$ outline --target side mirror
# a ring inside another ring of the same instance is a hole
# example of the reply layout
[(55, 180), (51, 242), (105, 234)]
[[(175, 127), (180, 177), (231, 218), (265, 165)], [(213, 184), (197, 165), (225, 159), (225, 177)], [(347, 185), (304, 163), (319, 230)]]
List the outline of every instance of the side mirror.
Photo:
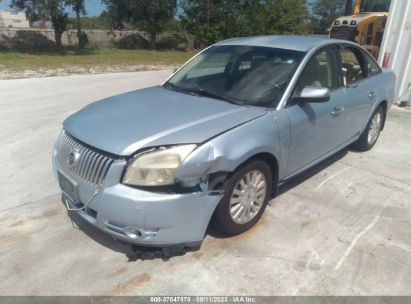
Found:
[(319, 103), (328, 101), (330, 98), (330, 91), (328, 88), (309, 86), (305, 86), (299, 95), (294, 97), (294, 101), (301, 103)]

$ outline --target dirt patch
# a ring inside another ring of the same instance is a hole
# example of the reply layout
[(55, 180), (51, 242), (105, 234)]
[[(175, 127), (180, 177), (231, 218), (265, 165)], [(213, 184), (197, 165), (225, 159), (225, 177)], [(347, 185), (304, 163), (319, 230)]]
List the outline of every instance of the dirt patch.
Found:
[(55, 69), (42, 68), (35, 70), (28, 70), (16, 71), (9, 69), (1, 69), (0, 80), (11, 79), (36, 78), (40, 78), (60, 76), (92, 74), (118, 73), (123, 72), (150, 71), (158, 70), (171, 69), (176, 67), (173, 65), (132, 65), (124, 66), (118, 65), (116, 66), (90, 66), (86, 67), (82, 66), (68, 66)]
[(257, 223), (257, 224), (250, 229), (241, 234), (237, 236), (233, 237), (233, 239), (238, 239), (247, 238), (253, 235), (256, 231), (257, 230), (263, 226), (264, 226), (267, 224), (267, 220), (263, 217)]
[(27, 241), (28, 236), (24, 233), (19, 232), (19, 231), (14, 230), (12, 231), (8, 231), (8, 235), (0, 235), (0, 252), (5, 252), (10, 250), (13, 248), (21, 246), (22, 243)]
[(191, 257), (197, 260), (198, 260), (203, 257), (204, 254), (199, 252), (196, 252), (192, 254)]
[(52, 209), (44, 212), (39, 215), (36, 215), (30, 218), (33, 220), (42, 219), (45, 219), (53, 217), (59, 214), (61, 210), (57, 209)]
[(10, 225), (9, 224), (9, 228), (12, 228), (24, 225), (25, 223), (26, 222), (22, 220), (18, 220), (20, 221), (15, 222)]
[(127, 272), (128, 271), (128, 267), (124, 266), (125, 267), (122, 267), (114, 271), (107, 276), (109, 277), (114, 277)]
[(107, 294), (112, 295), (123, 295), (128, 294), (143, 284), (148, 282), (151, 280), (151, 276), (146, 273), (143, 273), (123, 283), (118, 284), (116, 287), (107, 292)]
[(310, 225), (311, 223), (312, 222), (308, 220), (301, 223), (301, 228), (304, 228)]

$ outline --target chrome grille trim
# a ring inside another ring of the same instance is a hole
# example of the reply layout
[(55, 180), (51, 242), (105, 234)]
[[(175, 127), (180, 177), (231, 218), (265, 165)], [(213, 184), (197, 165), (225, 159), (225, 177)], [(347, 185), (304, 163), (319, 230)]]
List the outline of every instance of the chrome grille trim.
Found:
[[(97, 151), (85, 146), (73, 137), (67, 132), (63, 130), (57, 141), (56, 150), (57, 148), (57, 157), (61, 165), (66, 169), (83, 180), (96, 186), (98, 186), (102, 184), (107, 173), (114, 159), (108, 156), (104, 155)], [(77, 150), (79, 154), (79, 158), (71, 168), (67, 163), (70, 152), (74, 150)]]

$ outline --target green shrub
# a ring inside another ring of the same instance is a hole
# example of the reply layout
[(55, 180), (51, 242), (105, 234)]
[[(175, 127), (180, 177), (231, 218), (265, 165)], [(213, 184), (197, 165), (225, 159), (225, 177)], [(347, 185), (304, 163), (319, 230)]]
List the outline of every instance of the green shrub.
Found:
[(15, 37), (11, 38), (2, 34), (1, 44), (0, 49), (10, 51), (16, 51), (28, 53), (33, 53), (50, 52), (54, 50), (55, 46), (54, 42), (50, 40), (42, 34), (38, 32), (30, 31), (17, 31)]
[(133, 33), (119, 39), (115, 44), (115, 46), (121, 49), (149, 49), (149, 44), (148, 40), (141, 35), (137, 33)]
[(175, 33), (173, 34), (169, 34), (162, 36), (157, 40), (156, 45), (156, 49), (161, 50), (174, 50), (185, 51), (187, 50), (188, 42), (186, 37), (187, 36)]

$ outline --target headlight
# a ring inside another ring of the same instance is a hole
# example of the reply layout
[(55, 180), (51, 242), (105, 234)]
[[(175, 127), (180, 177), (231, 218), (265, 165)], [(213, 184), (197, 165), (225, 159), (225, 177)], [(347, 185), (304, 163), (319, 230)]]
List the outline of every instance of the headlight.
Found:
[(196, 145), (193, 144), (189, 145), (182, 145), (169, 148), (163, 148), (142, 154), (136, 157), (129, 165), (123, 179), (124, 184), (136, 186), (165, 186), (174, 184), (176, 171), (184, 159), (195, 149)]

